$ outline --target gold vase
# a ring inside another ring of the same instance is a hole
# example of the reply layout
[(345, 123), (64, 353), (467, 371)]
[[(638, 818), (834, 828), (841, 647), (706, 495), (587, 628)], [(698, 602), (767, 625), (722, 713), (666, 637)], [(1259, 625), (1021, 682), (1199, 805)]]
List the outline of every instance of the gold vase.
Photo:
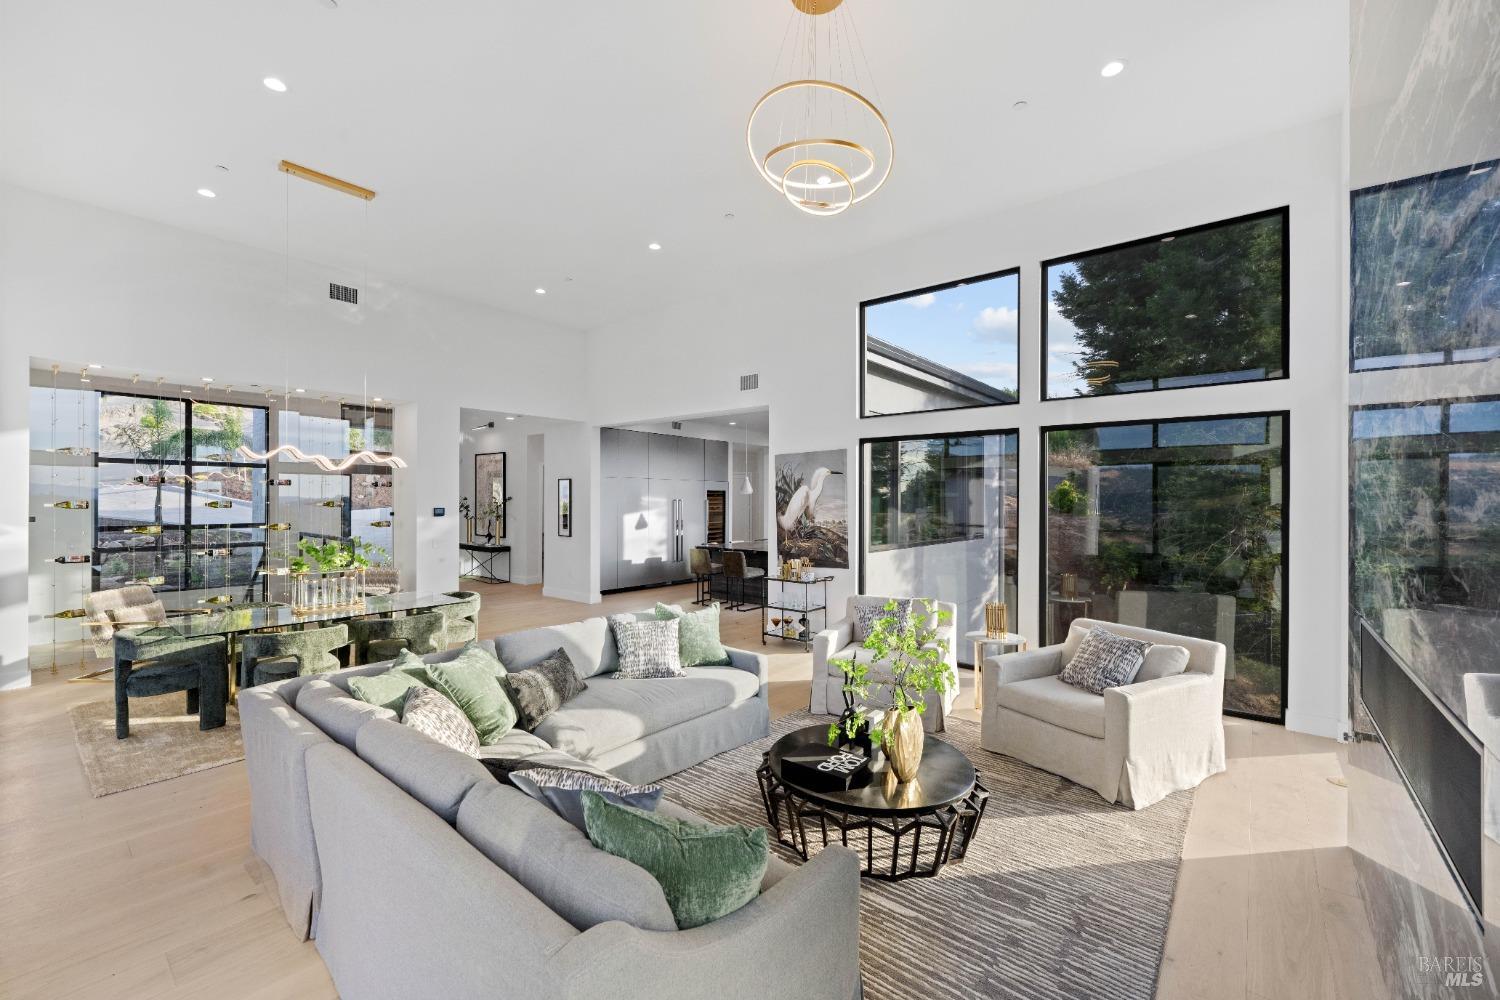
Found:
[(884, 733), (884, 749), (896, 778), (903, 783), (911, 781), (916, 777), (920, 764), (923, 750), (924, 732), (920, 715), (916, 711), (908, 710), (897, 714), (893, 722), (887, 717), (889, 724)]

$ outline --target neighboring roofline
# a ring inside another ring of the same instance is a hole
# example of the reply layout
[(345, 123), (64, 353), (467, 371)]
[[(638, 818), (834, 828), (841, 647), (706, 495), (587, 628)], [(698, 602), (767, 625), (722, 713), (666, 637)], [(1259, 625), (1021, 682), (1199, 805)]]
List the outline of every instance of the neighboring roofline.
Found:
[(881, 339), (866, 335), (866, 347), (869, 352), (914, 369), (928, 375), (950, 382), (982, 397), (1004, 403), (1017, 402), (1017, 395), (995, 387), (948, 367), (929, 360)]

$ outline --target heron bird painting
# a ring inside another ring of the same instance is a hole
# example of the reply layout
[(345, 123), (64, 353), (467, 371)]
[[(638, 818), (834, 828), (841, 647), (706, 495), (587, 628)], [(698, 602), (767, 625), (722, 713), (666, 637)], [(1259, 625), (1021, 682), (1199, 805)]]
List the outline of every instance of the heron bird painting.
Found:
[(848, 520), (847, 451), (836, 450), (778, 455), (776, 459), (776, 512), (778, 556), (782, 559), (807, 558), (818, 568), (848, 568)]

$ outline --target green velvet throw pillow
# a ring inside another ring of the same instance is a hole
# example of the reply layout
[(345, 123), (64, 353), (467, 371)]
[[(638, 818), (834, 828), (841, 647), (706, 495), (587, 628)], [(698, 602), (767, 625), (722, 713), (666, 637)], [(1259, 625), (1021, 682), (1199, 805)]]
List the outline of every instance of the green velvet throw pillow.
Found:
[(715, 826), (688, 822), (665, 815), (610, 802), (596, 792), (584, 790), (582, 797), (586, 832), (594, 846), (643, 868), (659, 882), (680, 930), (706, 925), (739, 909), (757, 896), (768, 864), (767, 830), (763, 827)]
[(678, 619), (679, 623), (679, 658), (683, 667), (729, 665), (731, 660), (720, 639), (720, 605), (716, 602), (701, 610), (683, 613), (661, 603), (655, 605), (655, 615), (658, 620)]
[(421, 679), (409, 671), (394, 667), (380, 674), (350, 677), (349, 690), (359, 700), (388, 709), (400, 715), (407, 691), (414, 687), (427, 687), (425, 668)]
[(498, 659), (476, 643), (465, 647), (456, 658), (445, 663), (426, 665), (430, 685), (453, 701), (469, 719), (478, 733), (482, 745), (492, 745), (513, 728), (517, 720), (517, 711), (499, 681), (507, 673)]
[(424, 685), (431, 686), (430, 679), (427, 670), (427, 663), (417, 654), (407, 648), (403, 648), (397, 655), (392, 664), (392, 670), (398, 670), (412, 676), (421, 681)]

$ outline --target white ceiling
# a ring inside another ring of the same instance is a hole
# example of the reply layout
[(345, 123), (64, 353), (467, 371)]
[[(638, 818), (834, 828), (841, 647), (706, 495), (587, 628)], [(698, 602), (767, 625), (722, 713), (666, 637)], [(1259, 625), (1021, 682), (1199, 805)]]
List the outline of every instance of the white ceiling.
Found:
[[(1344, 0), (1076, 0), (1072, 2), (849, 0), (898, 150), (894, 173), (882, 192), (835, 220), (799, 214), (758, 179), (742, 143), (746, 115), (769, 80), (791, 8), (787, 0), (526, 3), (491, 0), (131, 0), (0, 0), (0, 177), (32, 188), (279, 252), (288, 240), (285, 180), (274, 164), (286, 157), (379, 190), (367, 216), (369, 274), (584, 328), (733, 284), (794, 254), (826, 259), (1335, 112), (1346, 88)], [(291, 246), (297, 256), (362, 267), (361, 203), (305, 184), (293, 188)], [(1101, 79), (1098, 67), (1113, 57), (1128, 61), (1119, 78)], [(273, 95), (259, 81), (272, 74), (291, 89)], [(194, 194), (201, 185), (219, 192), (213, 201)]]

